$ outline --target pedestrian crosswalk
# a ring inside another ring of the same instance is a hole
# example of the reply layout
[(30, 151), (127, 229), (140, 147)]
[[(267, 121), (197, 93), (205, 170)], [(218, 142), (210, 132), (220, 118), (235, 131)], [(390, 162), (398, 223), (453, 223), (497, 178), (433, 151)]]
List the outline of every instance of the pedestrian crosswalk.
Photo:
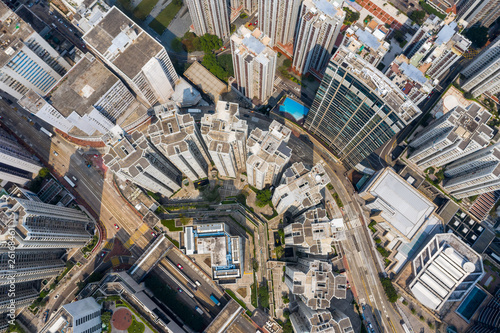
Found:
[(275, 81), (274, 82), (274, 86), (278, 86), (282, 81), (283, 80), (279, 77), (276, 77)]
[(133, 246), (137, 239), (139, 239), (149, 228), (147, 224), (143, 223), (139, 228), (139, 229), (135, 231), (132, 235), (127, 241), (124, 245), (127, 249), (131, 249), (129, 248)]
[(103, 249), (106, 250), (111, 250), (113, 248), (113, 244), (114, 244), (113, 240), (109, 240), (111, 241), (108, 241), (105, 245)]

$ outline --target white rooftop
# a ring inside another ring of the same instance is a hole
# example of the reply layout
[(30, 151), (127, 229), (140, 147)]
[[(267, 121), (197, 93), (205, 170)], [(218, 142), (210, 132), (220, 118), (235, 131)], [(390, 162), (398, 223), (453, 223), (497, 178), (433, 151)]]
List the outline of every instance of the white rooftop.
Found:
[(430, 216), (435, 210), (435, 205), (428, 199), (390, 168), (386, 168), (377, 176), (375, 181), (371, 183), (367, 191), (377, 199), (367, 205), (371, 208), (380, 210), (382, 217), (396, 229), (398, 233), (411, 240), (417, 232), (428, 220)]

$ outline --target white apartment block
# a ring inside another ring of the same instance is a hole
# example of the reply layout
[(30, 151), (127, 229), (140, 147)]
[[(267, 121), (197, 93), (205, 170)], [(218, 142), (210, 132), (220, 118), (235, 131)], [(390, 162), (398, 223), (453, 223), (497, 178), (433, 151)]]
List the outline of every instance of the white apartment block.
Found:
[(332, 219), (328, 218), (325, 208), (312, 208), (295, 218), (293, 222), (284, 228), (285, 240), (285, 245), (294, 246), (299, 252), (308, 253), (316, 255), (327, 255), (332, 252), (332, 244), (338, 241), (345, 240), (346, 236), (345, 231), (346, 229), (342, 218), (338, 218)]
[(148, 141), (144, 134), (134, 131), (131, 137), (124, 137), (120, 140), (108, 143), (109, 149), (103, 160), (106, 166), (119, 177), (126, 179), (150, 191), (167, 196), (171, 196), (180, 189), (181, 183), (181, 173), (152, 143)]
[(343, 275), (334, 274), (332, 270), (332, 263), (325, 261), (299, 258), (297, 264), (287, 264), (285, 271), (285, 283), (288, 287), (291, 293), (300, 298), (310, 309), (315, 310), (326, 309), (330, 307), (330, 303), (333, 298), (346, 299), (347, 283), (347, 278)]
[(29, 91), (19, 102), (21, 106), (56, 128), (64, 132), (77, 137), (94, 136), (100, 137), (108, 132), (116, 125), (126, 124), (127, 119), (130, 115), (134, 117), (147, 116), (147, 108), (138, 101), (124, 83), (107, 68), (104, 64), (88, 53), (63, 77), (64, 78), (49, 91), (46, 96), (42, 96), (33, 91)]
[(476, 97), (486, 92), (493, 94), (496, 94), (500, 92), (500, 37), (497, 37), (494, 41), (477, 56), (474, 59), (461, 73), (468, 79), (461, 85), (463, 89), (471, 92), (474, 97)]
[(410, 146), (414, 151), (409, 154), (409, 160), (424, 170), (429, 167), (441, 167), (488, 145), (493, 136), (493, 130), (487, 124), (492, 115), (476, 103), (474, 102), (464, 109), (459, 105), (441, 117), (435, 120), (420, 133), (417, 134), (410, 144)]
[(412, 267), (414, 279), (410, 283), (409, 288), (415, 297), (420, 303), (429, 308), (436, 311), (440, 311), (447, 302), (456, 302), (462, 300), (464, 297), (482, 277), (484, 272), (482, 257), (456, 236), (452, 233), (436, 234), (423, 249), (419, 253), (412, 262)]
[(500, 189), (500, 144), (495, 144), (469, 154), (454, 162), (448, 165), (445, 171), (445, 176), (449, 177), (444, 184), (444, 189), (457, 198), (462, 198), (493, 191), (492, 189)]
[(55, 332), (86, 333), (98, 333), (102, 332), (101, 311), (102, 306), (92, 297), (88, 297), (77, 301), (62, 305), (60, 309), (51, 316), (49, 321), (41, 328), (40, 333)]
[(430, 15), (426, 20), (420, 27), (403, 49), (403, 53), (406, 57), (411, 58), (414, 56), (417, 51), (419, 51), (423, 44), (427, 41), (441, 29), (442, 22), (439, 18), (434, 15)]
[(409, 59), (403, 55), (399, 55), (395, 59), (389, 66), (385, 74), (397, 86), (410, 98), (415, 105), (418, 105), (426, 100), (426, 99), (433, 90), (435, 86), (434, 82), (428, 78), (416, 67), (410, 63)]
[[(201, 36), (208, 33), (208, 34), (215, 35), (224, 40), (230, 35), (230, 23), (229, 12), (230, 8), (227, 0), (186, 0), (186, 2), (193, 24), (196, 35)], [(238, 5), (234, 4), (232, 0), (231, 5)], [(237, 8), (240, 6), (236, 6), (233, 8)]]
[(148, 134), (152, 143), (185, 175), (192, 181), (208, 177), (208, 157), (202, 142), (201, 134), (192, 116), (188, 114), (179, 114), (179, 109), (174, 105), (170, 103), (169, 108), (164, 108), (162, 112), (157, 113), (158, 121), (150, 125), (148, 129)]
[(14, 253), (16, 254), (15, 263), (16, 263), (15, 270), (9, 269), (9, 252), (7, 251), (0, 250), (0, 285), (10, 284), (8, 276), (10, 276), (15, 278), (16, 283), (47, 279), (57, 276), (65, 269), (65, 263), (62, 257), (66, 255), (66, 250), (42, 250), (44, 249), (30, 250), (19, 249)]
[(278, 43), (285, 45), (293, 42), (298, 19), (298, 15), (301, 4), (301, 0), (258, 0), (258, 6), (259, 18), (258, 27), (263, 33), (271, 39), (271, 45)]
[(248, 132), (248, 126), (246, 121), (239, 119), (239, 104), (219, 101), (216, 106), (215, 114), (205, 114), (201, 120), (201, 134), (205, 142), (210, 157), (218, 171), (219, 175), (226, 177), (235, 178), (238, 172), (245, 172), (246, 156), (246, 140)]
[(102, 60), (125, 81), (144, 103), (151, 106), (158, 102), (162, 104), (167, 103), (174, 93), (175, 86), (179, 78), (164, 47), (130, 19), (116, 7), (112, 7), (98, 23), (85, 33), (83, 39), (90, 50)]
[(500, 15), (500, 0), (462, 0), (460, 5), (460, 9), (457, 14), (459, 24), (470, 27), (478, 23), (482, 26), (489, 27), (497, 20)]
[(274, 191), (272, 199), (273, 204), (279, 214), (289, 211), (293, 214), (297, 214), (304, 210), (317, 205), (322, 201), (323, 197), (322, 190), (331, 180), (325, 171), (323, 165), (318, 163), (310, 170), (305, 167), (302, 162), (295, 163), (284, 172), (279, 186)]
[(294, 46), (293, 64), (292, 68), (301, 75), (305, 74), (311, 70), (315, 73), (321, 74), (326, 66), (332, 55), (332, 51), (343, 23), (345, 17), (345, 13), (342, 9), (342, 1), (334, 0), (304, 0), (299, 13), (299, 21)]
[(0, 127), (0, 179), (13, 182), (19, 184), (23, 184), (32, 179), (32, 174), (37, 175), (42, 166), (38, 159), (31, 154), (12, 137)]
[(92, 237), (90, 232), (93, 226), (93, 221), (83, 212), (77, 209), (53, 205), (33, 200), (17, 198), (4, 195), (0, 200), (0, 230), (3, 232), (0, 235), (0, 247), (5, 247), (9, 240), (10, 230), (14, 230), (15, 246), (20, 249), (23, 248), (35, 248), (39, 249), (54, 248), (71, 248), (84, 246)]
[(259, 128), (255, 128), (250, 134), (247, 140), (247, 148), (248, 156), (246, 160), (247, 179), (249, 184), (260, 190), (269, 185), (275, 185), (280, 180), (283, 169), (291, 159), (292, 149), (287, 146), (291, 133), (290, 129), (274, 119), (269, 127), (269, 131), (263, 131)]
[(471, 41), (458, 33), (459, 29), (456, 22), (452, 22), (447, 25), (443, 26), (432, 43), (426, 42), (422, 47), (426, 50), (428, 50), (428, 55), (423, 62), (431, 65), (425, 74), (436, 80), (440, 80), (447, 71), (458, 61), (471, 45)]
[(25, 22), (2, 2), (0, 2), (0, 22), (2, 22), (2, 33), (0, 37), (0, 42), (2, 46), (0, 52), (0, 89), (17, 99), (19, 99), (30, 90), (32, 90), (42, 95), (48, 92), (62, 77), (71, 67), (69, 63), (58, 54), (59, 53), (47, 43), (44, 38), (34, 31), (29, 24)]
[(258, 28), (252, 31), (242, 25), (230, 38), (233, 64), (236, 83), (240, 92), (250, 99), (256, 99), (262, 103), (266, 101), (272, 95), (276, 70), (277, 54), (271, 48), (272, 43), (270, 38), (262, 33)]
[(299, 299), (296, 306), (290, 316), (290, 320), (295, 333), (303, 333), (326, 332), (331, 333), (335, 332), (350, 333), (354, 332), (351, 322), (348, 316), (336, 309), (332, 310), (312, 310)]

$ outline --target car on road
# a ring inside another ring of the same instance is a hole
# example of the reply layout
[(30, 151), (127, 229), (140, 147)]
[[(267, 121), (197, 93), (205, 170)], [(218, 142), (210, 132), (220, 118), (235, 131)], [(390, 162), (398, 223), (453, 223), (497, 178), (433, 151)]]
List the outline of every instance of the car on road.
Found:
[(249, 118), (250, 116), (248, 114), (244, 114), (244, 117)]
[(59, 296), (59, 294), (56, 294), (54, 297), (54, 299), (57, 299)]
[(177, 287), (178, 292), (181, 293), (184, 291), (179, 287), (178, 289)]
[(118, 230), (121, 228), (116, 224), (114, 224), (115, 229)]
[(178, 262), (177, 266), (179, 269), (183, 269), (183, 266), (179, 263)]
[(154, 237), (156, 237), (156, 234), (153, 232), (151, 232), (151, 235)]
[(3, 119), (3, 116), (0, 116), (0, 120)]
[(107, 254), (106, 253), (104, 250), (101, 254), (101, 257), (103, 257)]
[(53, 154), (56, 156), (60, 155), (55, 151), (53, 151)]
[(96, 154), (94, 154), (94, 158), (98, 158), (98, 155)]

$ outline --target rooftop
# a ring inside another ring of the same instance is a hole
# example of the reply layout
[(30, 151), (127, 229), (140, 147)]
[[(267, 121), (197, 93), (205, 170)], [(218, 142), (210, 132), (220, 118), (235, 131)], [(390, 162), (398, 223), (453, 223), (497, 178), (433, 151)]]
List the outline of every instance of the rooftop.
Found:
[(184, 72), (184, 76), (188, 79), (195, 85), (212, 98), (216, 103), (218, 100), (220, 95), (227, 89), (227, 85), (219, 79), (207, 69), (198, 62), (196, 61)]
[(372, 209), (380, 211), (382, 216), (395, 230), (399, 234), (410, 241), (426, 223), (434, 212), (436, 207), (432, 202), (390, 168), (386, 168), (378, 173), (373, 178), (365, 187), (359, 195), (363, 197), (365, 193), (369, 193), (374, 199), (366, 204)]
[(100, 53), (104, 57), (110, 61), (129, 78), (134, 78), (142, 69), (151, 58), (156, 57), (163, 47), (140, 27), (131, 20), (122, 12), (117, 7), (112, 7), (106, 14), (101, 21), (83, 36), (85, 42)]

